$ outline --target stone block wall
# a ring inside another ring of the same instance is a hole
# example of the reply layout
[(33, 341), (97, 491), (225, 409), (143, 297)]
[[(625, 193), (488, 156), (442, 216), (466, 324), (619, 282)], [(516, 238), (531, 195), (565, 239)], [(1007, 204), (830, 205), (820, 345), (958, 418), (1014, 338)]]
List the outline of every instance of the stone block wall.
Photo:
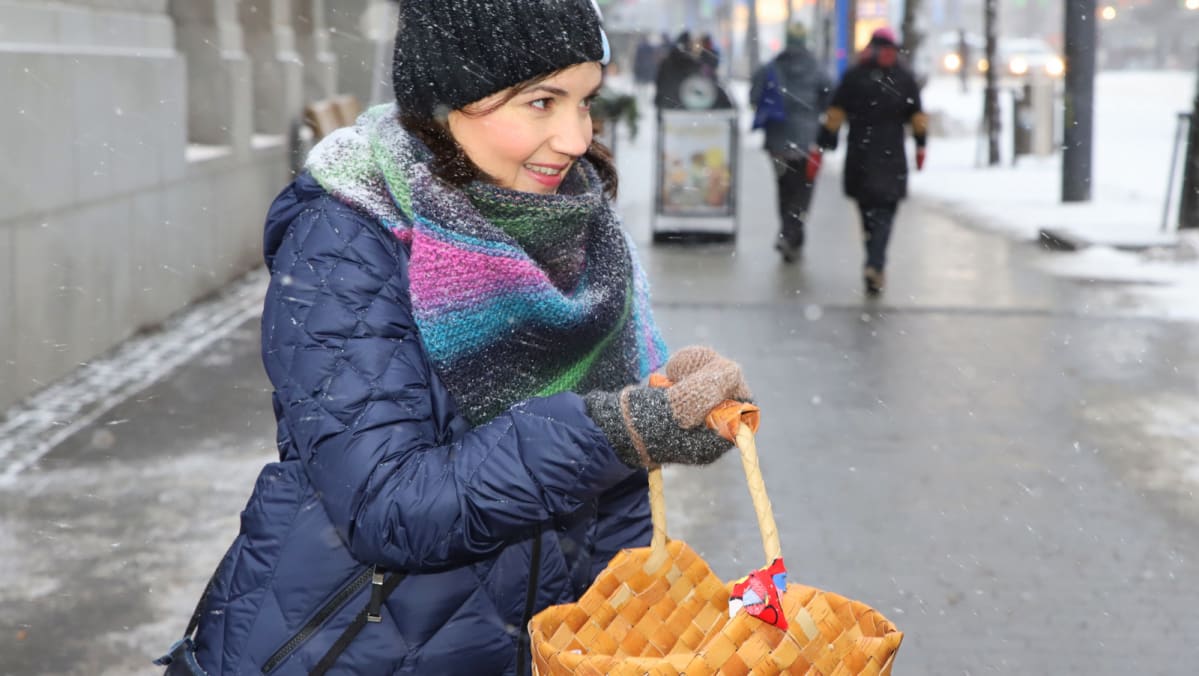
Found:
[(287, 139), (305, 101), (336, 94), (336, 63), (325, 27), (325, 0), (0, 0), (0, 82), (6, 83), (5, 105), (0, 106), (0, 254), (0, 411), (145, 328), (152, 327), (261, 263), (261, 222), (270, 201), (290, 178)]

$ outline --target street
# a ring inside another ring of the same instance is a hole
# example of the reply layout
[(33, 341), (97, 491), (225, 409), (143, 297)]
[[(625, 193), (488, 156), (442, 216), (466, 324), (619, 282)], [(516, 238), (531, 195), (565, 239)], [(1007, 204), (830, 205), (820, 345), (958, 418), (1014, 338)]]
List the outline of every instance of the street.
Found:
[[(764, 415), (758, 443), (791, 579), (862, 600), (883, 612), (906, 633), (895, 674), (1173, 674), (1186, 672), (1199, 655), (1199, 501), (1199, 346), (1195, 325), (1130, 315), (1104, 305), (1105, 289), (1047, 276), (1036, 265), (1048, 252), (971, 227), (915, 198), (901, 206), (891, 249), (887, 291), (877, 300), (863, 299), (856, 211), (840, 194), (839, 159), (829, 158), (819, 182), (802, 262), (785, 267), (770, 246), (777, 226), (772, 175), (757, 135), (743, 136), (739, 190), (740, 232), (734, 245), (650, 244), (654, 128), (646, 114), (639, 138), (618, 145), (622, 212), (650, 275), (658, 321), (671, 348), (705, 342), (740, 362)], [(181, 634), (204, 583), (238, 529), (238, 516), (261, 465), (274, 457), (274, 423), (259, 354), (257, 319), (252, 317), (167, 375), (85, 425), (0, 489), (0, 675), (160, 674), (149, 662)], [(762, 565), (759, 541), (738, 458), (730, 454), (709, 469), (667, 468), (670, 535), (693, 545), (726, 580)]]

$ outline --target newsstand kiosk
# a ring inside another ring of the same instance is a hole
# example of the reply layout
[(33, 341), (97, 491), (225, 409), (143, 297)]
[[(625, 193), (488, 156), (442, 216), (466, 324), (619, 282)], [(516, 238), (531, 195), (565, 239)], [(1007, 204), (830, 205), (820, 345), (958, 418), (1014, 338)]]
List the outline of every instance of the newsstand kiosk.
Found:
[[(681, 109), (663, 109), (658, 112), (657, 139), (657, 166), (652, 229), (653, 242), (733, 242), (737, 232), (738, 118), (736, 108), (728, 107), (699, 109), (693, 107)], [(697, 92), (692, 100), (715, 102), (717, 97), (700, 97)], [(714, 82), (708, 81), (708, 87), (718, 87)]]

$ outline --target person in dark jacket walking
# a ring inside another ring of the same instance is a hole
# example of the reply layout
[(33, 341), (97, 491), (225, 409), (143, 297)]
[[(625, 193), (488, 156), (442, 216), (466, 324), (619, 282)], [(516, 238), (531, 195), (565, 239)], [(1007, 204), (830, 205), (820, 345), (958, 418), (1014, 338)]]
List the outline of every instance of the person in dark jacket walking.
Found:
[(881, 28), (874, 32), (868, 46), (855, 65), (846, 72), (833, 95), (808, 166), (808, 176), (813, 179), (819, 169), (823, 150), (836, 148), (841, 125), (847, 121), (849, 126), (843, 182), (845, 194), (857, 202), (861, 216), (866, 256), (863, 275), (867, 294), (878, 295), (885, 285), (886, 252), (898, 204), (906, 195), (908, 164), (905, 148), (905, 125), (910, 125), (916, 144), (916, 169), (923, 168), (927, 133), (927, 119), (922, 110), (919, 88), (911, 71), (899, 61), (897, 41), (891, 29)]
[(814, 185), (807, 177), (808, 152), (816, 140), (822, 113), (828, 105), (831, 83), (806, 45), (807, 32), (803, 23), (795, 23), (788, 27), (784, 50), (755, 73), (752, 79), (750, 100), (761, 105), (768, 88), (775, 89), (767, 95), (778, 97), (782, 103), (783, 118), (765, 120), (765, 149), (772, 159), (777, 183), (777, 200), (780, 217), (780, 230), (775, 245), (786, 264), (798, 260), (804, 241), (804, 228)]
[(647, 34), (641, 36), (635, 49), (634, 60), (634, 79), (639, 91), (648, 92), (648, 88), (653, 84), (657, 73), (660, 49), (654, 42), (652, 37)]
[[(590, 112), (610, 51), (592, 0), (430, 0), (402, 3), (393, 74), (396, 103), (376, 107), (321, 141), (308, 158), (304, 172), (278, 195), (267, 217), (263, 248), (270, 278), (262, 321), (263, 363), (272, 385), (280, 460), (263, 468), (241, 519), (241, 530), (210, 581), (184, 638), (163, 659), (169, 674), (458, 674), (525, 674), (530, 668), (526, 627), (532, 615), (551, 605), (575, 601), (618, 550), (650, 543), (646, 467), (665, 463), (708, 464), (731, 446), (703, 425), (703, 417), (724, 399), (750, 397), (738, 365), (706, 348), (682, 349), (669, 359), (651, 313), (645, 275), (610, 203), (617, 179), (606, 149), (592, 142)], [(663, 365), (672, 386), (659, 390), (638, 384)]]

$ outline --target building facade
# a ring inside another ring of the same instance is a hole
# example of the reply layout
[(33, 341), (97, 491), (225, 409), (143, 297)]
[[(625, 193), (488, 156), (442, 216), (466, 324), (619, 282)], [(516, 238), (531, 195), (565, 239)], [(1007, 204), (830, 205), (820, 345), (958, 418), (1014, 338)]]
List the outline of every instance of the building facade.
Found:
[[(0, 80), (5, 86), (6, 105), (0, 106), (0, 143), (6, 159), (0, 167), (0, 409), (8, 407), (142, 330), (156, 325), (261, 263), (261, 221), (272, 198), (290, 179), (290, 139), (305, 103), (338, 93), (338, 63), (328, 19), (332, 10), (363, 17), (372, 1), (356, 0), (303, 0), (0, 0)], [(346, 39), (354, 43), (354, 30), (345, 28)]]

